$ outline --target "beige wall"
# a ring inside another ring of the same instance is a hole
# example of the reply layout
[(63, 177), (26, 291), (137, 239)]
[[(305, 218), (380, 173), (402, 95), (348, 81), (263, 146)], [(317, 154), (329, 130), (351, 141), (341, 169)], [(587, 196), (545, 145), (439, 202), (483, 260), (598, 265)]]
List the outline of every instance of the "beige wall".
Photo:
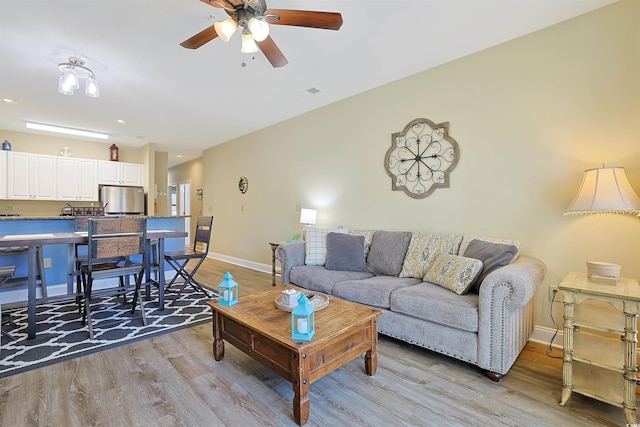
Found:
[[(347, 99), (207, 150), (204, 155), (204, 211), (215, 216), (212, 251), (228, 256), (270, 264), (269, 242), (287, 239), (301, 229), (296, 205), (318, 209), (318, 227), (348, 227), (466, 233), (520, 239), (523, 253), (539, 257), (547, 264), (549, 272), (537, 296), (536, 325), (552, 326), (548, 315), (547, 285), (556, 284), (567, 271), (584, 271), (586, 259), (621, 263), (623, 275), (640, 278), (640, 219), (628, 216), (563, 217), (562, 213), (577, 192), (584, 170), (604, 164), (624, 166), (633, 186), (640, 193), (640, 29), (640, 1), (625, 0), (581, 17)], [(391, 143), (391, 133), (399, 131), (411, 120), (421, 117), (450, 124), (450, 134), (460, 144), (461, 158), (451, 177), (449, 189), (438, 189), (426, 199), (416, 200), (393, 190), (382, 163)], [(249, 190), (243, 196), (236, 187), (241, 175), (249, 179)]]

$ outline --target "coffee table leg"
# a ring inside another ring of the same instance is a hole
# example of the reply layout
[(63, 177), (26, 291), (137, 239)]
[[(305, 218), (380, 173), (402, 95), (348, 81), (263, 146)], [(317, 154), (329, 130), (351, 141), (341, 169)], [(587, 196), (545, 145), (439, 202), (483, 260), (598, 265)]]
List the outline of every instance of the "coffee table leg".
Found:
[(365, 355), (365, 369), (366, 373), (370, 376), (374, 376), (377, 370), (377, 365), (378, 361), (377, 354), (377, 345), (378, 341), (377, 324), (377, 320), (373, 320), (371, 326), (372, 333), (371, 342), (371, 350), (367, 351)]
[(308, 421), (310, 412), (310, 402), (308, 394), (310, 387), (310, 382), (308, 378), (308, 366), (305, 353), (296, 357), (298, 360), (298, 367), (294, 370), (295, 374), (292, 382), (294, 394), (293, 403), (293, 411), (295, 420), (301, 427)]
[(219, 325), (220, 323), (220, 319), (219, 315), (216, 310), (213, 314), (212, 324), (214, 341), (213, 345), (213, 349), (214, 359), (217, 361), (222, 361), (224, 357), (224, 342), (221, 337)]

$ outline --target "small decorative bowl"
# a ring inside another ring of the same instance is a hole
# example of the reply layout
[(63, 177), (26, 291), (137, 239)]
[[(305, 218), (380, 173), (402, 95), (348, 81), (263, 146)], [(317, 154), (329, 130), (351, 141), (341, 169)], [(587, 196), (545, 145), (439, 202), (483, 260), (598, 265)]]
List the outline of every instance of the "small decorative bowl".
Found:
[(593, 276), (614, 277), (617, 281), (620, 277), (621, 265), (612, 263), (587, 261), (586, 263), (587, 267), (587, 273), (589, 279)]

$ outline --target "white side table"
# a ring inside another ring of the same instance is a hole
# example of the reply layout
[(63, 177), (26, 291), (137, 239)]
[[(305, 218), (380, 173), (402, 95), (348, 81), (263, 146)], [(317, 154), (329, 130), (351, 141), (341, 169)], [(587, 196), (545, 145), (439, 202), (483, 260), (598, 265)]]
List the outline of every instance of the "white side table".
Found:
[[(637, 359), (636, 353), (637, 341), (637, 325), (640, 303), (640, 283), (636, 279), (620, 278), (617, 285), (600, 284), (591, 282), (585, 273), (572, 273), (567, 274), (558, 287), (562, 294), (564, 309), (563, 386), (560, 405), (564, 406), (574, 392), (623, 408), (628, 424), (636, 425), (636, 395)], [(598, 300), (608, 303), (624, 315), (617, 319), (606, 318), (574, 319), (574, 306), (588, 300)]]

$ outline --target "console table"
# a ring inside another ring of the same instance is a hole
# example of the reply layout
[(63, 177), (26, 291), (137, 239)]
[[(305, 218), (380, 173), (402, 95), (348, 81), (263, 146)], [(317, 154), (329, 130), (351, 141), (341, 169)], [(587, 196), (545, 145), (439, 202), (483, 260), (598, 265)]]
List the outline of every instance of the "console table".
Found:
[[(637, 279), (619, 278), (617, 285), (601, 284), (590, 281), (586, 274), (573, 272), (566, 275), (557, 288), (561, 291), (564, 307), (563, 386), (560, 405), (564, 406), (568, 401), (573, 391), (622, 408), (630, 425), (636, 425), (637, 325), (640, 302), (640, 284)], [(624, 315), (622, 316), (593, 317), (577, 320), (573, 317), (575, 306), (589, 300), (605, 301)]]

